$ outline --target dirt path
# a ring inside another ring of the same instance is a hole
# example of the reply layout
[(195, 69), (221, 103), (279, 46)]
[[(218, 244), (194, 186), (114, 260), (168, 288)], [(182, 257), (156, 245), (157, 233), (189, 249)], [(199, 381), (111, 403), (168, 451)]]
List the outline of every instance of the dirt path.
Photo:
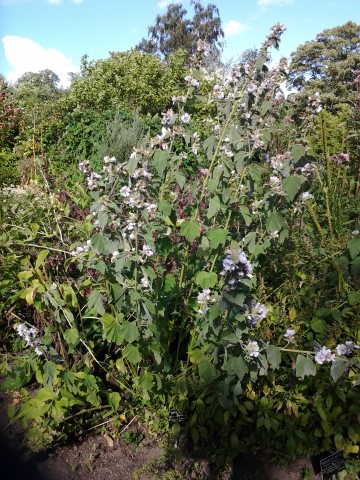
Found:
[[(17, 430), (12, 430), (13, 440), (8, 439), (9, 430), (4, 428), (7, 422), (6, 417), (6, 406), (8, 399), (3, 393), (0, 397), (0, 425), (1, 433), (0, 456), (0, 480), (146, 480), (299, 480), (303, 479), (303, 472), (306, 467), (312, 472), (310, 460), (302, 459), (283, 469), (273, 464), (268, 460), (250, 455), (240, 455), (235, 461), (232, 469), (220, 473), (212, 471), (208, 459), (203, 457), (198, 453), (193, 457), (190, 452), (182, 453), (178, 449), (164, 450), (159, 442), (144, 433), (144, 438), (138, 446), (125, 443), (123, 438), (112, 438), (111, 433), (104, 431), (95, 433), (87, 437), (57, 448), (43, 456), (37, 456), (25, 464), (21, 464), (19, 451), (14, 448), (14, 441), (18, 443), (19, 437)], [(306, 478), (318, 479), (317, 475)]]

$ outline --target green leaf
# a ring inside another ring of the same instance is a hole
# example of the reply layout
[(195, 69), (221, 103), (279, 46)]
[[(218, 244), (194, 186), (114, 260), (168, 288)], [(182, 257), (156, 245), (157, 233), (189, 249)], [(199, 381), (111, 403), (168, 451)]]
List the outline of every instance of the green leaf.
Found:
[(211, 159), (215, 145), (215, 141), (216, 141), (214, 136), (210, 136), (205, 140), (203, 144), (203, 148), (206, 154), (208, 159)]
[(55, 397), (55, 393), (54, 390), (53, 390), (47, 386), (46, 387), (40, 388), (38, 392), (37, 391), (36, 399), (41, 402), (46, 402), (47, 400), (51, 400)]
[(166, 151), (156, 151), (153, 157), (153, 164), (160, 178), (161, 177), (162, 177), (168, 163), (169, 155)]
[(227, 236), (227, 232), (225, 229), (221, 228), (214, 228), (206, 232), (206, 236), (209, 240), (210, 242), (211, 248), (216, 249), (220, 244), (224, 244), (226, 241)]
[(43, 368), (44, 368), (44, 382), (51, 388), (56, 380), (58, 372), (57, 367), (57, 366), (54, 362), (50, 361), (46, 361)]
[(332, 309), (330, 314), (333, 319), (339, 322), (341, 320), (342, 316), (342, 314), (340, 310), (338, 309)]
[(167, 275), (165, 275), (164, 280), (163, 289), (162, 289), (164, 294), (165, 292), (166, 294), (171, 293), (176, 290), (177, 285), (176, 284), (176, 280), (174, 276), (175, 275), (169, 274)]
[(66, 387), (69, 391), (69, 392), (76, 393), (77, 393), (77, 389), (75, 385), (76, 377), (75, 373), (70, 370), (68, 370), (64, 372), (63, 377)]
[(95, 310), (97, 314), (102, 315), (105, 313), (105, 309), (103, 304), (103, 300), (104, 298), (100, 291), (96, 290), (92, 290), (88, 298), (87, 302), (87, 306), (88, 310), (92, 310), (93, 309)]
[(66, 342), (71, 345), (76, 345), (79, 339), (79, 333), (77, 329), (78, 328), (70, 328), (65, 331), (63, 335)]
[(348, 249), (351, 257), (353, 259), (359, 255), (360, 255), (360, 238), (353, 238), (348, 241), (347, 246)]
[(340, 378), (343, 376), (347, 369), (347, 362), (345, 359), (337, 358), (332, 362), (331, 369), (331, 375), (334, 381), (336, 382)]
[(123, 332), (121, 328), (123, 323), (121, 321), (123, 317), (119, 316), (115, 318), (108, 313), (106, 313), (101, 317), (101, 321), (103, 325), (103, 338), (109, 342), (114, 343), (117, 345), (121, 345), (124, 341), (124, 337)]
[(92, 245), (99, 253), (104, 254), (106, 253), (105, 244), (104, 238), (103, 238), (102, 234), (98, 233), (97, 233), (92, 237), (91, 242)]
[(310, 324), (312, 330), (316, 333), (322, 333), (327, 330), (327, 323), (322, 319), (316, 318), (312, 320)]
[(181, 431), (181, 427), (179, 423), (174, 423), (171, 428), (171, 434), (175, 437), (179, 435), (180, 435)]
[(32, 375), (27, 372), (26, 366), (22, 367), (17, 365), (15, 370), (6, 375), (5, 379), (2, 382), (0, 386), (0, 391), (11, 391), (16, 390), (27, 384), (31, 379)]
[(345, 447), (346, 443), (344, 438), (340, 433), (336, 433), (334, 438), (334, 442), (337, 450), (342, 451)]
[(348, 427), (348, 435), (352, 442), (356, 444), (360, 442), (360, 425), (355, 425), (355, 424), (353, 425)]
[(192, 440), (195, 445), (198, 443), (199, 439), (199, 434), (198, 430), (194, 427), (192, 428), (191, 429), (191, 434)]
[(110, 392), (108, 396), (108, 402), (111, 407), (114, 411), (118, 410), (120, 403), (121, 398), (119, 393), (117, 392)]
[(235, 291), (236, 292), (229, 292), (224, 295), (225, 300), (241, 307), (243, 307), (245, 299), (245, 294), (241, 293), (239, 293)]
[(139, 158), (138, 154), (134, 157), (129, 159), (126, 165), (126, 169), (130, 175), (132, 175), (136, 169), (138, 164)]
[[(94, 265), (94, 269), (103, 274), (105, 274), (106, 270), (106, 263), (103, 261), (99, 261)], [(113, 251), (108, 252), (111, 253), (116, 250), (114, 248)], [(107, 251), (109, 251), (108, 249)]]
[(70, 306), (74, 308), (78, 308), (78, 302), (76, 294), (71, 286), (66, 284), (61, 284), (61, 288), (65, 301), (66, 302), (68, 306)]
[(130, 363), (135, 364), (139, 363), (141, 361), (142, 357), (138, 347), (131, 344), (128, 344), (123, 351), (123, 356), (127, 358), (128, 359)]
[(200, 362), (198, 366), (199, 372), (200, 377), (205, 383), (210, 384), (217, 378), (218, 374), (214, 365), (208, 360), (205, 360)]
[(269, 143), (271, 140), (271, 132), (267, 130), (263, 130), (262, 133), (262, 139), (264, 143), (264, 149), (267, 149), (267, 147)]
[(49, 254), (49, 250), (41, 250), (38, 255), (36, 261), (35, 265), (35, 269), (38, 269), (39, 267), (44, 261), (48, 255)]
[(269, 344), (266, 350), (266, 351), (268, 363), (270, 364), (273, 369), (277, 369), (279, 366), (281, 362), (281, 353), (278, 347), (275, 347), (277, 346)]
[(244, 220), (246, 226), (250, 226), (250, 223), (251, 225), (253, 219), (251, 215), (250, 211), (248, 207), (244, 205), (241, 205), (239, 208), (241, 214)]
[(317, 404), (316, 409), (321, 419), (325, 421), (327, 420), (326, 414), (322, 407), (319, 404), (318, 406)]
[(247, 374), (249, 370), (247, 365), (243, 359), (242, 357), (230, 356), (229, 355), (227, 362), (225, 363), (223, 368), (224, 368), (226, 372), (230, 375), (234, 375), (235, 374), (239, 379), (241, 381), (245, 375), (246, 374)]
[(180, 188), (183, 189), (185, 184), (186, 184), (186, 177), (183, 175), (177, 172), (174, 175), (177, 182)]
[(129, 343), (139, 340), (140, 337), (138, 328), (135, 323), (128, 322), (124, 322), (121, 326), (119, 330), (119, 331), (125, 340)]
[(199, 349), (195, 349), (191, 351), (188, 354), (190, 362), (194, 364), (199, 364), (203, 361), (206, 361), (207, 359), (206, 355)]
[(297, 355), (296, 364), (296, 376), (302, 379), (304, 379), (304, 377), (309, 375), (314, 376), (316, 375), (316, 367), (310, 356), (306, 355), (306, 356), (299, 354)]
[(33, 223), (30, 223), (31, 230), (33, 234), (33, 238), (35, 238), (39, 230), (40, 226), (36, 223), (32, 222)]
[(306, 150), (304, 146), (299, 144), (295, 144), (291, 149), (291, 153), (293, 158), (295, 162), (297, 162), (303, 157), (306, 155)]
[(248, 233), (243, 239), (244, 246), (246, 246), (250, 249), (252, 249), (254, 248), (256, 244), (257, 233), (256, 231), (252, 231)]
[(266, 222), (266, 228), (268, 232), (280, 231), (283, 228), (287, 226), (287, 224), (284, 218), (276, 212), (273, 212), (268, 218)]
[(220, 210), (221, 204), (220, 205), (220, 200), (218, 196), (215, 196), (210, 198), (208, 210), (206, 215), (208, 219), (210, 219), (216, 215)]
[(307, 180), (305, 176), (299, 175), (295, 175), (284, 178), (282, 182), (282, 186), (288, 197), (290, 201), (293, 201), (295, 197), (299, 191), (303, 183)]
[(26, 270), (28, 271), (23, 271), (18, 273), (18, 278), (21, 280), (27, 280), (31, 278), (34, 274), (34, 272), (30, 270)]
[(356, 257), (351, 263), (351, 275), (354, 276), (360, 276), (360, 257)]
[(156, 241), (156, 248), (157, 252), (166, 258), (172, 250), (173, 250), (174, 246), (173, 242), (167, 237), (163, 237), (165, 238), (158, 238)]
[(163, 216), (170, 216), (172, 208), (171, 204), (166, 200), (162, 199), (160, 199), (158, 203), (159, 210), (165, 215)]
[(202, 272), (198, 272), (195, 276), (195, 283), (201, 287), (201, 288), (206, 289), (211, 288), (215, 286), (217, 282), (217, 274), (214, 272), (210, 272), (200, 271)]
[(261, 103), (260, 110), (260, 114), (261, 116), (265, 116), (265, 115), (272, 106), (272, 103), (268, 101), (264, 101)]
[(147, 370), (141, 375), (140, 379), (139, 384), (143, 389), (147, 390), (151, 390), (153, 386), (153, 375)]
[(180, 233), (180, 234), (184, 236), (188, 242), (193, 243), (196, 238), (200, 235), (201, 231), (201, 227), (193, 220), (186, 220), (181, 224)]
[(348, 298), (349, 304), (353, 306), (354, 305), (360, 304), (360, 292), (349, 292), (348, 294)]

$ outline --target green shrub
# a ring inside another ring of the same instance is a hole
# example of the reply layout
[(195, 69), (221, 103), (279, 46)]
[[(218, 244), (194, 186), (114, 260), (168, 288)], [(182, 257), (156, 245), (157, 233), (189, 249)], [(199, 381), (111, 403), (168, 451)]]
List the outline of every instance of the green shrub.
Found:
[[(347, 186), (353, 181), (351, 170), (333, 170), (328, 156), (316, 158), (308, 156), (304, 129), (286, 129), (286, 139), (281, 139), (277, 93), (282, 76), (266, 67), (267, 48), (278, 41), (283, 27), (276, 24), (260, 52), (258, 61), (243, 72), (235, 70), (211, 94), (218, 114), (206, 139), (195, 134), (187, 105), (197, 94), (202, 74), (193, 72), (186, 77), (187, 91), (176, 112), (169, 110), (163, 115), (161, 133), (133, 150), (128, 159), (106, 156), (97, 172), (87, 159), (78, 163), (91, 199), (89, 216), (74, 223), (69, 206), (50, 193), (36, 219), (30, 205), (20, 219), (1, 222), (2, 249), (3, 269), (3, 289), (7, 292), (6, 315), (11, 320), (4, 332), (13, 339), (11, 350), (2, 354), (3, 389), (18, 389), (32, 382), (37, 386), (35, 396), (22, 389), (22, 400), (11, 413), (12, 421), (20, 421), (32, 449), (41, 449), (51, 441), (87, 425), (102, 424), (110, 419), (127, 422), (130, 414), (179, 436), (183, 427), (194, 446), (215, 441), (219, 462), (228, 461), (241, 450), (269, 445), (290, 456), (335, 448), (349, 454), (358, 452), (359, 430), (359, 294), (360, 241), (358, 221), (349, 214), (359, 200)], [(121, 123), (110, 146), (124, 148)], [(333, 191), (340, 200), (344, 214), (336, 221), (338, 212)]]
[(11, 151), (7, 149), (2, 149), (0, 152), (0, 186), (5, 185), (17, 185), (20, 180), (20, 173), (17, 162), (14, 157)]

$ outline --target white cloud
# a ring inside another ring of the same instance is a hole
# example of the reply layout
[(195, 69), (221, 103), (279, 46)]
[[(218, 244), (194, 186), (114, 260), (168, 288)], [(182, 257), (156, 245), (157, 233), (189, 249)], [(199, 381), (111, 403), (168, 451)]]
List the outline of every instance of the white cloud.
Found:
[(14, 36), (5, 36), (2, 39), (6, 59), (13, 68), (11, 72), (7, 74), (7, 79), (12, 82), (16, 81), (20, 76), (27, 72), (38, 72), (42, 70), (49, 69), (53, 71), (59, 76), (61, 86), (66, 87), (70, 84), (68, 73), (79, 71), (79, 67), (73, 65), (71, 58), (64, 55), (60, 50), (54, 49), (46, 49), (30, 39)]
[(257, 0), (257, 5), (260, 6), (281, 5), (287, 5), (293, 3), (293, 0)]
[(157, 7), (160, 9), (164, 9), (165, 8), (172, 3), (172, 0), (159, 0), (157, 3)]
[(226, 36), (230, 36), (235, 35), (244, 31), (248, 30), (249, 28), (247, 25), (235, 20), (231, 20), (224, 24), (224, 25), (223, 29)]

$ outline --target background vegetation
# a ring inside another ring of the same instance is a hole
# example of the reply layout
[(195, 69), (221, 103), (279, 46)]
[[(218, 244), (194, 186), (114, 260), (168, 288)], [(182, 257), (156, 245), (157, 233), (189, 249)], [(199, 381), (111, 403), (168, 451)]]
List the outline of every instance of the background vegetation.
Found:
[[(0, 210), (0, 301), (2, 390), (18, 390), (20, 401), (9, 410), (11, 421), (21, 423), (28, 447), (36, 452), (82, 429), (106, 422), (114, 432), (136, 415), (150, 430), (188, 439), (194, 446), (213, 445), (216, 461), (223, 465), (239, 452), (268, 446), (291, 457), (339, 449), (348, 457), (359, 452), (359, 361), (360, 247), (359, 224), (359, 26), (351, 22), (323, 32), (292, 54), (289, 67), (283, 58), (278, 68), (268, 68), (268, 49), (278, 46), (284, 26), (275, 24), (259, 51), (246, 52), (232, 65), (221, 65), (220, 51), (223, 34), (217, 7), (193, 2), (194, 17), (175, 4), (149, 28), (150, 37), (130, 52), (112, 52), (106, 60), (91, 61), (84, 55), (80, 71), (66, 91), (58, 87), (58, 77), (51, 71), (24, 74), (13, 86), (0, 80), (1, 199)], [(285, 95), (281, 86), (285, 84), (299, 91)], [(169, 19), (177, 19), (178, 29), (172, 29)]]

